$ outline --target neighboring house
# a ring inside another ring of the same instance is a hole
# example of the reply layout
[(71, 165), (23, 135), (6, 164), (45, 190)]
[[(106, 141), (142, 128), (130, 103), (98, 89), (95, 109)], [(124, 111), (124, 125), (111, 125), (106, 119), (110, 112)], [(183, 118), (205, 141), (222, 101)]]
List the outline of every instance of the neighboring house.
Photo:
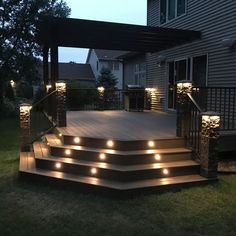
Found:
[(107, 68), (111, 70), (112, 74), (116, 77), (118, 81), (117, 86), (118, 90), (123, 88), (123, 63), (121, 59), (118, 59), (119, 56), (124, 54), (126, 52), (122, 51), (108, 50), (94, 49), (90, 49), (88, 54), (86, 63), (91, 65), (91, 67), (96, 78), (97, 79), (99, 75), (102, 68)]
[(192, 80), (194, 85), (201, 86), (236, 87), (236, 47), (234, 47), (236, 40), (236, 2), (231, 0), (220, 1), (186, 0), (148, 0), (148, 5), (147, 22), (148, 26), (157, 26), (171, 28), (185, 29), (199, 31), (202, 33), (201, 39), (193, 42), (162, 51), (158, 53), (147, 53), (147, 86), (157, 88), (159, 96), (164, 98), (159, 105), (159, 109), (175, 109), (175, 94), (174, 86), (178, 80)]
[[(95, 77), (92, 70), (90, 65), (88, 64), (83, 64), (72, 62), (68, 62), (70, 63), (59, 63), (59, 78), (60, 80), (71, 81), (80, 81), (81, 83), (94, 86), (95, 84)], [(40, 65), (39, 70), (39, 74), (41, 77), (42, 79), (42, 65)], [(50, 65), (49, 67), (49, 79), (50, 77)]]
[(125, 87), (125, 86), (130, 84), (133, 85), (140, 85), (144, 87), (146, 86), (146, 57), (144, 53), (129, 52), (125, 54), (120, 56), (119, 58), (123, 60), (123, 76), (124, 76), (123, 81), (124, 89)]

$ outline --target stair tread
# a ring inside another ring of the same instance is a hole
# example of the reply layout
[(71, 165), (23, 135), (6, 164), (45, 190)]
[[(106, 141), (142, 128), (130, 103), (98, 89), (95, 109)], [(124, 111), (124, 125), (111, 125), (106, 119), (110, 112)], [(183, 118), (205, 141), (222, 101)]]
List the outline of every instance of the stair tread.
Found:
[(108, 154), (114, 154), (123, 156), (128, 155), (135, 155), (154, 154), (162, 154), (181, 153), (188, 153), (192, 152), (190, 149), (186, 148), (171, 148), (163, 149), (165, 148), (157, 149), (140, 150), (124, 151), (107, 149), (103, 149), (93, 148), (75, 145), (63, 145), (63, 144), (60, 139), (57, 138), (55, 134), (47, 134), (45, 136), (50, 146), (52, 146), (62, 148), (66, 148), (74, 150), (88, 151), (93, 152), (102, 152)]
[(90, 167), (94, 167), (102, 169), (107, 169), (119, 171), (136, 171), (141, 170), (160, 169), (167, 168), (180, 167), (195, 166), (199, 166), (199, 164), (193, 160), (189, 160), (179, 161), (158, 163), (144, 164), (126, 165), (122, 165), (112, 164), (104, 162), (99, 162), (89, 161), (71, 158), (65, 157), (51, 157), (46, 147), (44, 147), (43, 143), (39, 142), (35, 142), (34, 144), (34, 148), (35, 158), (38, 159), (47, 160), (55, 162), (59, 162), (77, 165), (81, 165)]

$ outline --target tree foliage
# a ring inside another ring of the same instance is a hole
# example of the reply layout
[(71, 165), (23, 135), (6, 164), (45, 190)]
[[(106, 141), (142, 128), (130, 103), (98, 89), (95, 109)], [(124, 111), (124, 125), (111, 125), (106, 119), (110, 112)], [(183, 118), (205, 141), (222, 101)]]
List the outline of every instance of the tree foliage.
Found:
[(35, 66), (37, 61), (37, 57), (41, 55), (41, 51), (39, 45), (38, 46), (35, 39), (36, 29), (36, 23), (39, 18), (45, 16), (67, 17), (70, 13), (70, 9), (63, 0), (0, 0), (0, 76), (0, 104), (2, 97), (4, 84), (11, 79), (18, 81), (23, 79), (27, 81), (32, 81), (33, 78), (36, 78), (36, 73)]
[(100, 73), (99, 77), (98, 75), (97, 86), (102, 86), (106, 89), (116, 89), (117, 81), (117, 79), (108, 68), (105, 68), (103, 67), (100, 72)]

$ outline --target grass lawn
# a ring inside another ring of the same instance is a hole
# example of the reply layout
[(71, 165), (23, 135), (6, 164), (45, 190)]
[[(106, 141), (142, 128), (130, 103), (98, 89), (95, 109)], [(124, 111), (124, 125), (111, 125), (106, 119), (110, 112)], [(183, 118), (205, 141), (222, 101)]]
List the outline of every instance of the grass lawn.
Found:
[(186, 189), (176, 193), (166, 193), (159, 195), (140, 196), (135, 199), (123, 200), (118, 200), (100, 197), (93, 195), (88, 195), (38, 184), (19, 181), (18, 176), (19, 148), (19, 134), (18, 121), (15, 119), (0, 120), (0, 235), (6, 236), (49, 235), (87, 235), (117, 235), (121, 236), (126, 235), (171, 235), (192, 235), (208, 235), (206, 236), (217, 235), (223, 236), (230, 235), (236, 235), (236, 176), (220, 176), (220, 181), (216, 184), (203, 187), (197, 187)]

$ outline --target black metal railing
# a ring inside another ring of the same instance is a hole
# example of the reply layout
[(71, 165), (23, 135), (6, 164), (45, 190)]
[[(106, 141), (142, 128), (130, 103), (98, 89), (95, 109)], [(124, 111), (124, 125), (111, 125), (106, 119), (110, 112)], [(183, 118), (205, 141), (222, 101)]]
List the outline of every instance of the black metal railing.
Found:
[(194, 86), (192, 95), (194, 98), (198, 103), (204, 112), (205, 111), (214, 111), (220, 114), (221, 116), (221, 125), (220, 130), (236, 130), (236, 119), (235, 121), (236, 115), (236, 88), (234, 87), (195, 87)]
[[(79, 89), (75, 89), (67, 88), (66, 95), (66, 100), (67, 110), (75, 111), (78, 110), (121, 110), (125, 108), (125, 95), (126, 95), (128, 91), (126, 90), (121, 90), (117, 89), (113, 90), (104, 90), (103, 92), (99, 92), (97, 88)], [(145, 109), (148, 109), (150, 106), (147, 96), (143, 95), (144, 105), (145, 103)], [(134, 96), (139, 96), (139, 93), (133, 93), (131, 98), (135, 100)], [(140, 90), (140, 93), (141, 92), (142, 91), (145, 95), (144, 90)]]
[(195, 100), (191, 94), (188, 94), (189, 100), (190, 100), (189, 105), (189, 114), (190, 116), (188, 122), (189, 122), (188, 133), (187, 141), (187, 145), (191, 147), (193, 151), (195, 160), (196, 159), (199, 160), (200, 148), (200, 141), (201, 123), (201, 115), (202, 110), (198, 103)]
[(30, 112), (30, 142), (32, 143), (42, 137), (45, 133), (50, 132), (55, 126), (56, 128), (56, 91), (52, 91), (44, 97), (37, 102), (32, 105), (32, 108)]

